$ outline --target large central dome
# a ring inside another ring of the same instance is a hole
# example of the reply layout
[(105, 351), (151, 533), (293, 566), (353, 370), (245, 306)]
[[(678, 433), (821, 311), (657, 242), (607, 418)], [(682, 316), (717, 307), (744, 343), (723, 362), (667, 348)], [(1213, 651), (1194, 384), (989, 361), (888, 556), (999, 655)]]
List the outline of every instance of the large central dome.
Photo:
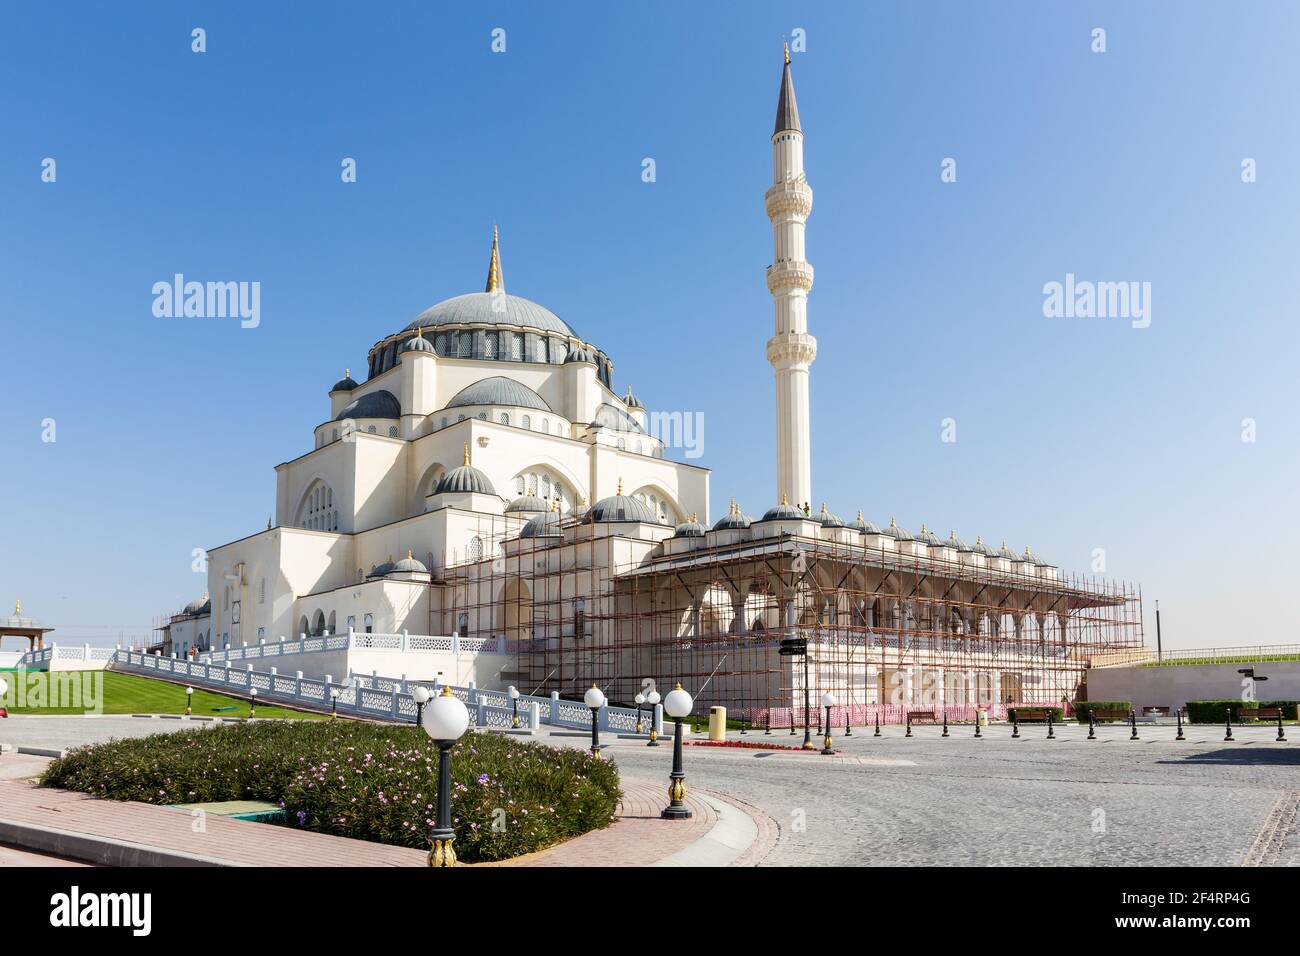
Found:
[(543, 331), (580, 338), (574, 329), (548, 309), (530, 300), (502, 292), (480, 292), (460, 295), (441, 302), (427, 309), (401, 331), (406, 332), (446, 325), (478, 325), (483, 324), (535, 328)]

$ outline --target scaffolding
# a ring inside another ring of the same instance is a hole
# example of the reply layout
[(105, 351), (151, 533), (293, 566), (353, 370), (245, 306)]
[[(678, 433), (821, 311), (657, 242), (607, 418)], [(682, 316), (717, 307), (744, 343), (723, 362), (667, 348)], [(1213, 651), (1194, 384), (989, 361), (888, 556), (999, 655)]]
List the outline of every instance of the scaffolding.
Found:
[[(697, 698), (697, 714), (716, 704), (757, 727), (785, 727), (820, 721), (822, 694), (835, 696), (832, 724), (904, 721), (908, 712), (945, 712), (953, 720), (974, 719), (976, 707), (1003, 717), (1007, 704), (1070, 705), (1086, 696), (1086, 670), (1093, 658), (1142, 647), (1141, 592), (1127, 584), (1069, 575), (999, 558), (977, 558), (929, 547), (924, 554), (858, 544), (856, 531), (828, 538), (786, 533), (754, 538), (742, 531), (685, 539), (638, 538), (616, 525), (592, 525), (556, 514), (549, 536), (520, 538), (518, 517), (482, 516), (477, 546), (435, 575), (431, 632), (495, 639), (510, 661), (498, 675), (524, 692), (578, 699), (594, 682), (616, 703), (630, 705), (638, 692), (669, 689), (678, 681)], [(807, 660), (778, 653), (783, 639), (807, 640)]]

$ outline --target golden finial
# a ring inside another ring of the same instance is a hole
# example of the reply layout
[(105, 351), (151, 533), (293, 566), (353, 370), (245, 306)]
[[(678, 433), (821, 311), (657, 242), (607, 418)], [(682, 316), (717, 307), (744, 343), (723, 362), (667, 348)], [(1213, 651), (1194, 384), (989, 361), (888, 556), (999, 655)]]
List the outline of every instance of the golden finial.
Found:
[(823, 500), (821, 507), (821, 513), (823, 514), (827, 514), (827, 509), (826, 504)]
[(408, 549), (408, 559), (406, 560), (413, 560), (413, 553), (411, 549)]
[(789, 65), (791, 61), (790, 58), (789, 47), (788, 43), (784, 43), (784, 64)]
[(679, 680), (675, 685), (675, 689), (677, 690), (681, 690), (683, 688)]
[(921, 535), (923, 536), (928, 533), (926, 524), (922, 522), (921, 529)]
[(552, 498), (551, 503), (551, 512), (558, 512), (558, 508), (559, 504), (558, 498)]
[(857, 520), (858, 522), (862, 522), (863, 518), (860, 508), (857, 512)]
[(468, 467), (471, 463), (470, 448), (469, 444), (467, 441), (463, 446), (463, 464)]
[(782, 494), (781, 505), (788, 505), (788, 495), (784, 493)]
[(1008, 548), (1006, 539), (1003, 539), (1001, 545), (1002, 549), (1007, 550)]
[(504, 287), (501, 270), (499, 254), (499, 235), (497, 227), (494, 223), (493, 236), (488, 277), (485, 291), (489, 293), (504, 292)]
[(954, 542), (956, 541), (955, 530), (955, 529), (950, 531), (950, 538), (949, 540)]
[(345, 367), (345, 378), (349, 378), (350, 376), (350, 368)]
[(698, 523), (698, 512), (693, 512), (692, 515), (692, 519), (691, 519), (693, 523)]
[(21, 603), (21, 599), (16, 600), (14, 616), (21, 616), (21, 609), (22, 611)]
[(452, 697), (452, 692), (449, 685), (444, 685), (442, 692), (440, 696), (445, 697)]
[(896, 521), (894, 516), (891, 516), (890, 521), (890, 527), (896, 529), (897, 527)]
[(622, 480), (619, 476), (617, 487), (617, 493), (616, 491), (617, 496), (623, 496), (622, 484)]
[(978, 546), (982, 546), (983, 542), (982, 541), (982, 536), (978, 535), (977, 536), (976, 541), (976, 545)]
[(729, 513), (734, 515), (736, 512), (736, 504), (734, 496), (731, 496), (730, 503), (730, 509)]

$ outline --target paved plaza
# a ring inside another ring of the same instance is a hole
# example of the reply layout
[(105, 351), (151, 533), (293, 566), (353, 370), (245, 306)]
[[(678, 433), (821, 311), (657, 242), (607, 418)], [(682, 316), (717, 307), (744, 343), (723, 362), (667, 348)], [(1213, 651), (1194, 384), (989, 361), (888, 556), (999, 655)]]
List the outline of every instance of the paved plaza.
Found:
[[(1022, 739), (1012, 740), (1010, 726), (991, 726), (976, 740), (970, 725), (954, 726), (946, 740), (937, 726), (916, 727), (908, 740), (902, 727), (887, 726), (879, 739), (860, 727), (847, 739), (840, 728), (833, 737), (837, 755), (688, 746), (685, 751), (688, 786), (702, 798), (725, 801), (724, 816), (738, 808), (754, 825), (731, 828), (753, 841), (744, 852), (734, 846), (731, 863), (767, 865), (1225, 865), (1293, 865), (1300, 861), (1300, 842), (1295, 831), (1300, 784), (1300, 728), (1287, 727), (1293, 742), (1275, 743), (1272, 727), (1234, 728), (1235, 742), (1224, 742), (1222, 727), (1189, 726), (1186, 741), (1176, 742), (1173, 726), (1139, 726), (1140, 741), (1130, 741), (1127, 726), (1101, 726), (1097, 740), (1087, 741), (1087, 729), (1073, 724), (1056, 727), (1057, 740), (1046, 740), (1043, 725), (1022, 725)], [(91, 741), (195, 726), (187, 722), (123, 717), (33, 718), (0, 721), (0, 742), (57, 749)], [(629, 815), (653, 820), (654, 781), (661, 780), (665, 801), (672, 746), (666, 737), (659, 748), (646, 748), (644, 740), (606, 736), (604, 756), (618, 763), (639, 808)], [(557, 746), (587, 746), (584, 734), (543, 729), (535, 739)], [(731, 740), (792, 745), (803, 739), (780, 730), (767, 737), (760, 730)], [(0, 756), (0, 777), (15, 769), (21, 755)], [(626, 841), (605, 836), (611, 852)]]

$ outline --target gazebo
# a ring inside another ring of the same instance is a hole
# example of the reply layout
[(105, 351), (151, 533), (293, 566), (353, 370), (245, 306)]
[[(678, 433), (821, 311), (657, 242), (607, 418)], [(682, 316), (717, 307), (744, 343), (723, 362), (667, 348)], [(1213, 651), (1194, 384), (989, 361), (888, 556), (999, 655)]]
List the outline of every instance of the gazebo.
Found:
[(43, 647), (44, 635), (55, 629), (44, 627), (35, 619), (22, 617), (21, 601), (16, 601), (14, 612), (12, 616), (0, 619), (0, 645), (6, 637), (15, 637), (24, 638), (29, 641), (29, 652)]

